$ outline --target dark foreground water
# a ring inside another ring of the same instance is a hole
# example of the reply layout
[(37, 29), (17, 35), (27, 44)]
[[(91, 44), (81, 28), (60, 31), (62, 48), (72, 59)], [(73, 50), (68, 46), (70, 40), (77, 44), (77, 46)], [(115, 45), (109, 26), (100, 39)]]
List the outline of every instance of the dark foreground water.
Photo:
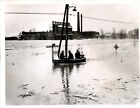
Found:
[[(64, 65), (53, 65), (51, 57), (52, 57), (51, 49), (50, 47), (53, 42), (58, 45), (59, 41), (7, 41), (6, 44), (6, 104), (11, 105), (27, 105), (61, 104), (135, 104), (139, 102), (139, 55), (139, 40), (102, 40), (88, 39), (86, 40), (73, 40), (69, 41), (69, 49), (74, 53), (78, 47), (82, 51), (83, 51), (87, 59), (87, 63)], [(113, 47), (116, 43), (120, 46), (116, 53)], [(54, 49), (57, 51), (57, 48)]]

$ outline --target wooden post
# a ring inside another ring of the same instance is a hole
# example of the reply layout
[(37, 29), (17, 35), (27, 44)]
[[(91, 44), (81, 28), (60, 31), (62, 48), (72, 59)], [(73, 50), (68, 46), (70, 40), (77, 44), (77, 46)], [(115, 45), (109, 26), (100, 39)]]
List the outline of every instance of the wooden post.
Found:
[(80, 23), (79, 16), (79, 12), (77, 12), (77, 32), (80, 32)]
[(62, 30), (61, 33), (59, 46), (58, 53), (58, 59), (59, 57), (61, 46), (62, 40), (64, 35), (62, 34), (64, 34), (64, 30), (65, 18), (67, 6), (65, 6), (65, 8), (63, 20)]
[(54, 59), (53, 47), (56, 46), (54, 45), (56, 44), (52, 44), (52, 63)]
[(81, 32), (83, 31), (83, 27), (82, 26), (83, 26), (82, 15), (81, 13)]
[(69, 6), (70, 5), (66, 4), (66, 34), (65, 47), (65, 54), (67, 60), (68, 45), (68, 18), (69, 10)]

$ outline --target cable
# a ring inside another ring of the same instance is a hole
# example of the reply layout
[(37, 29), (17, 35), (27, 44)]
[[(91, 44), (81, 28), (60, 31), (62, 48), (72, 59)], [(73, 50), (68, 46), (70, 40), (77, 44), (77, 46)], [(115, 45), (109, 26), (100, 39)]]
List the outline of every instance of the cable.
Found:
[[(129, 22), (119, 21), (113, 20), (103, 19), (91, 17), (83, 16), (83, 18), (89, 19), (98, 20), (110, 22), (119, 23), (130, 24), (137, 25), (137, 23), (133, 23)], [(77, 15), (69, 14), (72, 16), (76, 16)]]
[(102, 19), (98, 18), (90, 17), (83, 16), (83, 18), (85, 18), (97, 20), (105, 21), (118, 23), (131, 24), (135, 24), (136, 26), (136, 23), (126, 22), (122, 21), (110, 20), (106, 19)]
[[(126, 24), (137, 25), (136, 23), (127, 22), (114, 20), (103, 19), (99, 18), (91, 17), (83, 16), (83, 18), (97, 20), (109, 22), (120, 23)], [(46, 15), (44, 14), (49, 15), (63, 15), (63, 13), (45, 13), (31, 12), (5, 12), (5, 14), (42, 14)], [(72, 16), (76, 16), (77, 15), (71, 14), (68, 15)]]
[(63, 15), (63, 13), (45, 13), (33, 12), (5, 12), (5, 14), (42, 14), (55, 15)]

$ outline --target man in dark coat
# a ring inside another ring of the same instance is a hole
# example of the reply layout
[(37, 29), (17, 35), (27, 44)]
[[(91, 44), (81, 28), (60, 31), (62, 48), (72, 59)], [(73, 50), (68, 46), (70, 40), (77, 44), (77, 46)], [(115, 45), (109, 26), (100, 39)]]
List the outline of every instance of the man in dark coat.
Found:
[(69, 49), (68, 53), (69, 53), (68, 59), (73, 59), (74, 58), (73, 55)]
[(62, 51), (59, 58), (62, 59), (64, 59), (64, 51)]
[(82, 58), (80, 57), (81, 55), (80, 56), (80, 52), (77, 48), (75, 55), (75, 58), (78, 59)]

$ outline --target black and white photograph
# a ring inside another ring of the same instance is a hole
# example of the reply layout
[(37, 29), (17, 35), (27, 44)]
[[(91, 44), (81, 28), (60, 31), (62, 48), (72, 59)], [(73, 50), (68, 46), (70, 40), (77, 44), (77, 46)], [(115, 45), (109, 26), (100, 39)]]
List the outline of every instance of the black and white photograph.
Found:
[(3, 36), (5, 40), (5, 105), (14, 105), (18, 106), (23, 105), (135, 105), (140, 103), (140, 98), (139, 94), (140, 88), (139, 61), (139, 6), (136, 1), (123, 3), (112, 2), (102, 3), (86, 2), (82, 2), (75, 0), (72, 2), (60, 2), (31, 3), (5, 3), (4, 11), (5, 27), (5, 35)]

